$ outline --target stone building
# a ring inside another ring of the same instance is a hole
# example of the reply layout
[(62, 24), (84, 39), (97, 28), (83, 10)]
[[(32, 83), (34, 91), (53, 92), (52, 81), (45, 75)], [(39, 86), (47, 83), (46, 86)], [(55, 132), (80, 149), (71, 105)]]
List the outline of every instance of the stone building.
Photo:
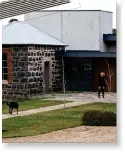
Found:
[(3, 93), (2, 91), (3, 102), (22, 99), (28, 97), (28, 95), (37, 94), (46, 91), (46, 92), (54, 90), (60, 90), (62, 87), (62, 59), (61, 54), (65, 49), (66, 44), (65, 44), (49, 35), (49, 34), (43, 32), (43, 31), (36, 28), (29, 24), (24, 22), (15, 21), (3, 27), (2, 53), (2, 87)]
[[(67, 90), (82, 91), (98, 91), (98, 76), (101, 71), (105, 71), (107, 80), (111, 85), (111, 91), (116, 92), (116, 50), (117, 52), (116, 45), (116, 34), (113, 34), (113, 28), (112, 24), (113, 18), (113, 13), (108, 11), (98, 10), (41, 10), (29, 13), (25, 15), (25, 21), (37, 28), (41, 29), (67, 44), (66, 51), (64, 52), (65, 74), (67, 81)], [(113, 72), (112, 81), (110, 82), (108, 75), (109, 71), (108, 69), (107, 60), (109, 65), (112, 72)], [(108, 91), (110, 87), (106, 87), (106, 91)], [(49, 22), (54, 19), (54, 22), (51, 23)]]

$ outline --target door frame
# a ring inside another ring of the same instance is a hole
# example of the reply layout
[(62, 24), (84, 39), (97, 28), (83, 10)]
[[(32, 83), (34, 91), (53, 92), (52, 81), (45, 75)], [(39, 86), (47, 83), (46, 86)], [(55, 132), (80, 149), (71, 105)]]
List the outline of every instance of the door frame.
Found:
[(51, 66), (52, 68), (52, 64), (51, 60), (48, 60), (48, 58), (44, 58), (43, 63), (43, 86), (42, 84), (43, 88), (43, 90), (44, 92), (46, 88), (45, 87), (45, 78), (44, 80), (45, 76), (45, 72), (44, 74), (45, 66), (44, 68), (45, 62), (49, 62), (49, 89), (51, 89), (52, 85), (52, 70)]

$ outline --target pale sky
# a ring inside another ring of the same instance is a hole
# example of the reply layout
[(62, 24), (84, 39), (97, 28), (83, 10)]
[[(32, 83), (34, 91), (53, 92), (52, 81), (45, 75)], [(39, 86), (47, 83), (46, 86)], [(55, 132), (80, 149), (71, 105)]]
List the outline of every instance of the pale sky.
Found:
[[(48, 9), (51, 10), (56, 10), (69, 9), (73, 10), (71, 9), (75, 9), (80, 10), (78, 9), (85, 10), (100, 10), (109, 11), (113, 12), (113, 28), (116, 28), (116, 0), (70, 0), (71, 2), (71, 3), (55, 7), (51, 8)], [(12, 18), (16, 18), (21, 21), (25, 20), (24, 19), (24, 15), (19, 15), (21, 16), (12, 17)], [(9, 23), (8, 22), (11, 18), (8, 19), (6, 19), (2, 20), (2, 24), (4, 25)], [(4, 0), (0, 0), (1, 1), (6, 1)]]

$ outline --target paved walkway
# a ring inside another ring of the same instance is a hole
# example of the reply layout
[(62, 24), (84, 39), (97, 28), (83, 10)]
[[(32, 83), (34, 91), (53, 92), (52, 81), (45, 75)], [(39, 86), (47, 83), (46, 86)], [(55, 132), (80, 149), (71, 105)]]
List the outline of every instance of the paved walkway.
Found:
[[(95, 92), (85, 92), (81, 93), (75, 93), (65, 94), (65, 100), (68, 101), (78, 101), (85, 102), (83, 101), (87, 102), (85, 101), (90, 102), (104, 102), (102, 101), (106, 102), (104, 101), (109, 102), (115, 102), (116, 104), (116, 93), (112, 93), (108, 94), (110, 93), (105, 93), (105, 97), (104, 99), (102, 98), (99, 99), (97, 96), (97, 93)], [(63, 94), (47, 94), (49, 95), (45, 95), (45, 97), (46, 99), (44, 100), (51, 100), (49, 99), (54, 100), (63, 100), (64, 98)], [(43, 95), (41, 96), (36, 96), (39, 98), (43, 97)], [(47, 96), (48, 98), (48, 99), (46, 98)]]
[[(81, 93), (67, 94), (65, 96), (65, 100), (68, 101), (73, 101), (75, 102), (67, 103), (65, 105), (67, 108), (70, 107), (82, 105), (87, 103), (98, 102), (107, 102), (116, 103), (116, 94), (112, 93), (113, 94), (107, 94), (107, 92), (104, 99), (102, 98), (98, 99), (96, 93), (90, 93), (86, 92), (88, 93), (83, 92), (85, 93)], [(4, 114), (2, 115), (2, 119), (5, 119), (13, 117), (28, 115), (36, 113), (50, 111), (64, 108), (64, 105), (62, 104), (58, 105), (57, 105), (46, 107), (24, 111), (19, 112), (18, 115), (15, 113), (13, 113), (13, 115), (8, 114)], [(43, 100), (64, 100), (64, 96), (61, 94), (47, 94), (49, 95), (44, 95), (45, 99)], [(42, 97), (43, 99), (43, 95), (41, 96), (36, 96), (35, 98), (40, 98)], [(31, 97), (33, 98), (35, 97)]]

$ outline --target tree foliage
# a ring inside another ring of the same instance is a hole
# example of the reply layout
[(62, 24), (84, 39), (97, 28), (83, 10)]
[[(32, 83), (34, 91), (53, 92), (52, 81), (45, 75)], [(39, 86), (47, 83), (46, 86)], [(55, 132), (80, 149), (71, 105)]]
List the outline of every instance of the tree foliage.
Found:
[(12, 18), (14, 19), (10, 19), (9, 23), (11, 23), (15, 21), (18, 21), (18, 19)]
[(116, 32), (116, 29), (113, 29), (113, 34), (116, 34), (117, 30)]

